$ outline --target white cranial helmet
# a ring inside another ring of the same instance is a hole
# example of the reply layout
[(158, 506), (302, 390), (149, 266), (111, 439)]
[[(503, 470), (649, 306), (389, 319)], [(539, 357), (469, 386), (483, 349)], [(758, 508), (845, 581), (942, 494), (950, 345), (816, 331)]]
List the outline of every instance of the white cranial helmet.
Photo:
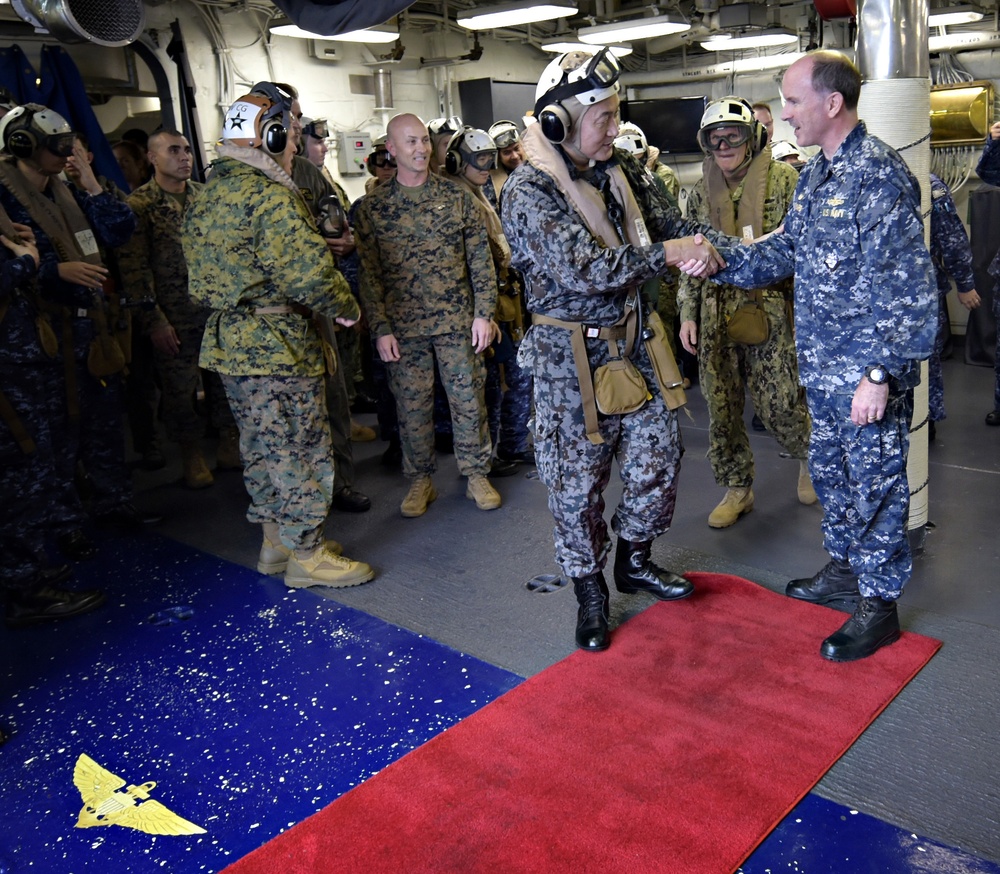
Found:
[(614, 147), (628, 152), (638, 158), (645, 156), (648, 150), (648, 143), (642, 130), (632, 122), (624, 122), (619, 127), (619, 133), (614, 142)]

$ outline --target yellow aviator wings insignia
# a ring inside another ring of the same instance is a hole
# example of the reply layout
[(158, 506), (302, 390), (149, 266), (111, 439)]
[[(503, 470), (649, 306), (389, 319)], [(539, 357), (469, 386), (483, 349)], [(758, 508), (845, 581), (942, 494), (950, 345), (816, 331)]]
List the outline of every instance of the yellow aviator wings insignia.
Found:
[(105, 769), (85, 754), (80, 754), (75, 766), (73, 780), (81, 794), (84, 804), (75, 827), (82, 828), (97, 826), (117, 825), (156, 835), (184, 835), (205, 833), (204, 829), (184, 819), (159, 802), (150, 798), (150, 792), (157, 784), (152, 780), (138, 786), (130, 785), (122, 791), (127, 782)]

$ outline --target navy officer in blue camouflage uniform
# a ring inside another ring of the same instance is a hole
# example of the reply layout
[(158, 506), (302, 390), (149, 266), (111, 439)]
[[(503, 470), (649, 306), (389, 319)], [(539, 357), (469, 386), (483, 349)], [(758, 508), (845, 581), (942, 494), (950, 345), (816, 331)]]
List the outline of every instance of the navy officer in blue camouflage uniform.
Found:
[(862, 76), (851, 62), (836, 52), (816, 51), (791, 64), (783, 79), (784, 119), (793, 126), (799, 146), (820, 145), (821, 151), (802, 170), (783, 231), (751, 246), (724, 248), (721, 252), (728, 265), (716, 278), (746, 287), (765, 285), (794, 273), (796, 338), (800, 378), (806, 389), (812, 427), (809, 457), (810, 475), (824, 510), (824, 544), (832, 560), (812, 578), (793, 580), (785, 590), (791, 597), (822, 604), (857, 603), (851, 618), (821, 645), (821, 656), (837, 662), (864, 658), (900, 637), (896, 604), (913, 566), (906, 534), (909, 497), (906, 468), (912, 387), (919, 382), (919, 361), (931, 356), (936, 330), (936, 293), (929, 254), (923, 240), (919, 185), (896, 152), (868, 133), (857, 112)]
[[(540, 477), (547, 487), (555, 526), (556, 560), (573, 583), (579, 605), (575, 644), (586, 651), (602, 651), (609, 645), (608, 620), (609, 592), (603, 573), (610, 547), (603, 494), (616, 458), (625, 489), (610, 524), (619, 538), (614, 565), (615, 587), (623, 593), (646, 592), (663, 601), (684, 598), (694, 590), (690, 581), (652, 563), (651, 541), (668, 530), (672, 520), (682, 446), (675, 407), (684, 401), (677, 372), (669, 407), (646, 342), (628, 343), (628, 322), (621, 324), (639, 286), (667, 275), (669, 266), (693, 263), (692, 271), (716, 270), (712, 247), (674, 238), (695, 231), (661, 195), (651, 174), (631, 156), (613, 149), (619, 130), (618, 64), (606, 49), (595, 55), (573, 52), (559, 57), (544, 70), (536, 92), (535, 118), (520, 138), (529, 162), (518, 167), (505, 183), (501, 203), (503, 230), (512, 251), (512, 265), (523, 273), (532, 324), (519, 350), (519, 364), (534, 377), (536, 459)], [(598, 412), (592, 391), (594, 370), (628, 353), (647, 387), (632, 412)]]
[(970, 241), (948, 186), (936, 175), (930, 174), (932, 207), (931, 216), (930, 251), (935, 270), (939, 303), (937, 332), (934, 351), (929, 362), (928, 389), (928, 414), (930, 440), (935, 439), (935, 423), (946, 418), (944, 403), (944, 385), (942, 367), (942, 356), (948, 335), (948, 313), (946, 299), (954, 279), (959, 302), (968, 310), (978, 308), (981, 300), (975, 288)]

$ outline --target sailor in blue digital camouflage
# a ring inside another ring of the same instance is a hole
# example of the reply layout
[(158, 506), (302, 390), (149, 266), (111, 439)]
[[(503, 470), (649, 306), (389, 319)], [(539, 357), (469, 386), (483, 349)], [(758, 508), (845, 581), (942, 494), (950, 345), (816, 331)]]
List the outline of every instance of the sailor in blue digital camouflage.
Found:
[(375, 576), (369, 565), (343, 557), (338, 543), (324, 540), (324, 527), (330, 510), (335, 481), (324, 385), (325, 361), (322, 340), (310, 314), (315, 310), (351, 326), (360, 312), (292, 179), (274, 159), (282, 155), (291, 123), (291, 97), (271, 83), (258, 83), (253, 93), (236, 100), (226, 115), (218, 156), (202, 194), (186, 211), (183, 238), (192, 300), (211, 309), (201, 346), (200, 366), (220, 373), (239, 430), (245, 485), (252, 501), (246, 517), (264, 529), (257, 569), (267, 574), (283, 573), (286, 586), (354, 586)]
[[(799, 460), (797, 492), (800, 503), (813, 505), (817, 499), (808, 475), (809, 416), (798, 378), (793, 333), (787, 309), (794, 288), (790, 279), (750, 291), (738, 287), (682, 276), (678, 293), (681, 323), (680, 338), (685, 350), (698, 356), (700, 384), (709, 412), (709, 459), (716, 482), (728, 491), (707, 519), (712, 528), (728, 528), (754, 507), (754, 461), (744, 421), (744, 400), (748, 389), (754, 409), (789, 457)], [(779, 228), (792, 201), (798, 175), (788, 164), (772, 161), (765, 128), (755, 117), (748, 101), (730, 95), (707, 105), (697, 139), (705, 155), (702, 178), (692, 187), (686, 213), (691, 220), (702, 221), (727, 234), (751, 240)], [(730, 321), (751, 307), (762, 320), (760, 336), (740, 335)]]
[(928, 363), (928, 417), (930, 424), (930, 439), (934, 439), (936, 423), (946, 418), (944, 402), (944, 384), (942, 368), (942, 356), (949, 331), (949, 319), (946, 299), (953, 281), (956, 287), (958, 300), (968, 311), (976, 308), (982, 303), (975, 287), (971, 247), (968, 235), (958, 213), (950, 190), (938, 176), (930, 174), (931, 191), (930, 252), (934, 266), (938, 293), (938, 327), (934, 351)]
[(809, 465), (813, 483), (824, 510), (824, 544), (832, 560), (812, 578), (793, 580), (785, 590), (790, 596), (819, 603), (858, 602), (852, 617), (820, 646), (823, 658), (842, 662), (866, 657), (900, 636), (895, 603), (910, 576), (912, 563), (906, 532), (909, 498), (906, 470), (911, 389), (919, 382), (919, 362), (932, 354), (937, 322), (932, 266), (924, 241), (918, 184), (897, 153), (868, 132), (856, 113), (862, 78), (853, 64), (837, 52), (811, 52), (790, 66), (783, 79), (784, 119), (792, 124), (800, 146), (819, 145), (822, 149), (803, 169), (783, 231), (753, 245), (727, 247), (720, 251), (729, 266), (715, 278), (752, 289), (795, 274), (795, 325), (800, 379), (806, 388), (812, 424)]
[(434, 364), (436, 360), (451, 409), (455, 457), (460, 473), (468, 479), (466, 494), (483, 511), (500, 507), (501, 497), (487, 480), (492, 451), (483, 396), (485, 373), (482, 355), (494, 337), (492, 319), (496, 305), (497, 284), (484, 221), (470, 194), (451, 181), (430, 172), (431, 143), (427, 128), (417, 116), (402, 113), (389, 121), (386, 146), (398, 165), (396, 176), (364, 197), (355, 214), (355, 231), (361, 258), (361, 299), (378, 354), (387, 365), (389, 381), (398, 411), (404, 471), (411, 484), (399, 510), (408, 519), (422, 515), (437, 495), (431, 478), (436, 469), (433, 427)]
[(220, 434), (218, 465), (223, 468), (239, 467), (238, 432), (218, 374), (201, 370), (197, 364), (209, 309), (193, 303), (188, 293), (188, 273), (181, 241), (181, 229), (185, 210), (201, 195), (202, 184), (192, 180), (192, 153), (190, 144), (181, 132), (162, 130), (150, 135), (148, 150), (155, 176), (128, 196), (128, 202), (137, 218), (137, 232), (125, 247), (119, 250), (119, 262), (124, 284), (132, 296), (156, 302), (150, 311), (138, 310), (137, 327), (150, 337), (161, 388), (161, 416), (169, 438), (181, 446), (184, 483), (194, 489), (210, 486), (214, 481), (199, 444), (206, 427), (195, 405), (197, 390), (204, 383), (211, 422)]
[[(105, 253), (126, 243), (135, 229), (135, 217), (125, 202), (103, 188), (88, 160), (86, 150), (65, 119), (47, 107), (29, 104), (11, 110), (0, 121), (0, 140), (9, 157), (0, 162), (0, 203), (13, 221), (29, 226), (34, 233), (41, 260), (37, 276), (43, 310), (51, 317), (56, 336), (73, 338), (60, 346), (64, 366), (57, 369), (58, 391), (65, 400), (52, 427), (56, 468), (63, 495), (73, 488), (80, 467), (86, 471), (90, 488), (89, 509), (97, 520), (136, 527), (142, 524), (132, 503), (132, 483), (126, 464), (122, 411), (123, 381), (128, 349), (128, 320), (111, 311), (122, 296), (108, 267)], [(58, 544), (67, 559), (91, 557), (96, 549), (78, 526), (66, 527), (52, 520)], [(64, 171), (76, 180), (72, 187), (61, 180)]]
[[(700, 260), (700, 270), (716, 269), (707, 246), (672, 238), (694, 230), (660, 192), (654, 178), (634, 158), (612, 147), (618, 132), (619, 66), (611, 53), (604, 49), (593, 56), (576, 51), (559, 57), (545, 68), (536, 91), (535, 124), (528, 125), (521, 139), (528, 160), (505, 183), (501, 200), (503, 230), (512, 250), (512, 264), (523, 273), (532, 324), (518, 353), (521, 366), (532, 373), (534, 381), (536, 459), (554, 519), (556, 560), (573, 584), (579, 603), (575, 643), (584, 650), (599, 651), (607, 648), (609, 592), (603, 573), (610, 546), (603, 493), (616, 458), (625, 490), (610, 522), (619, 539), (613, 573), (619, 592), (648, 592), (662, 600), (682, 599), (694, 590), (689, 581), (651, 562), (652, 541), (669, 528), (674, 508), (682, 445), (675, 408), (683, 403), (680, 377), (655, 314), (637, 300), (641, 286), (667, 274), (670, 264)], [(607, 375), (616, 381), (623, 374), (631, 387), (627, 392), (601, 388)]]
[(40, 258), (30, 227), (11, 224), (6, 212), (0, 207), (0, 296), (0, 584), (4, 597), (4, 623), (9, 627), (20, 627), (89, 612), (105, 601), (100, 591), (74, 592), (60, 587), (73, 574), (70, 565), (50, 566), (45, 543), (53, 519), (71, 508), (76, 516), (69, 520), (78, 525), (83, 513), (75, 494), (60, 498), (59, 489), (66, 490), (55, 470), (52, 424), (62, 420), (57, 411), (66, 405), (57, 374), (61, 367), (58, 344), (48, 321), (39, 314), (39, 301), (34, 281)]

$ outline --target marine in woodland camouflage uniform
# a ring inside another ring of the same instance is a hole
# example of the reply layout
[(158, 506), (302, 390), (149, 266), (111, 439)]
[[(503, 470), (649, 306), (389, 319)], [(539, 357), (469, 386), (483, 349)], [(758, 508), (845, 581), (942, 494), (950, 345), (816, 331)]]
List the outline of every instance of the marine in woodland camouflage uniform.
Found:
[[(162, 418), (169, 438), (183, 446), (195, 446), (204, 435), (205, 425), (194, 404), (199, 383), (204, 379), (211, 423), (221, 431), (236, 428), (221, 381), (216, 373), (199, 369), (198, 361), (209, 308), (194, 303), (188, 294), (188, 270), (183, 251), (181, 230), (185, 213), (201, 195), (203, 184), (187, 179), (184, 193), (178, 196), (167, 192), (154, 177), (131, 194), (127, 200), (137, 218), (137, 231), (128, 244), (118, 252), (123, 281), (131, 295), (156, 302), (150, 310), (138, 309), (137, 328), (148, 336), (173, 329), (178, 347), (175, 355), (154, 344), (154, 357), (162, 392)], [(165, 132), (159, 132), (156, 137), (171, 136)]]
[[(324, 356), (321, 338), (308, 313), (314, 310), (334, 318), (357, 319), (360, 311), (292, 180), (270, 155), (282, 153), (291, 121), (290, 104), (268, 84), (269, 97), (254, 93), (237, 101), (229, 111), (211, 178), (185, 216), (183, 244), (189, 271), (191, 299), (211, 308), (201, 349), (200, 365), (221, 374), (240, 433), (245, 485), (252, 501), (247, 517), (265, 528), (259, 568), (269, 573), (285, 569), (285, 585), (355, 585), (375, 575), (367, 565), (342, 558), (324, 544), (323, 530), (332, 502), (334, 475), (324, 384)], [(266, 561), (282, 545), (287, 561)]]
[(930, 174), (931, 189), (930, 252), (935, 271), (938, 294), (938, 327), (934, 351), (928, 363), (928, 419), (932, 423), (945, 419), (944, 388), (941, 358), (948, 334), (949, 319), (946, 299), (954, 280), (960, 302), (970, 310), (978, 307), (980, 300), (975, 288), (971, 247), (968, 235), (958, 213), (950, 191), (943, 181), (934, 174)]
[(430, 476), (436, 469), (432, 415), (433, 367), (436, 358), (452, 413), (455, 458), (463, 476), (485, 476), (489, 471), (491, 448), (483, 399), (484, 363), (470, 343), (470, 327), (476, 319), (491, 319), (495, 310), (497, 285), (484, 224), (472, 197), (454, 183), (431, 173), (422, 187), (404, 188), (397, 177), (379, 186), (361, 200), (354, 217), (361, 262), (360, 285), (362, 303), (373, 339), (395, 336), (399, 344), (400, 360), (388, 362), (389, 381), (398, 408), (405, 475), (412, 480)]
[[(809, 442), (809, 417), (799, 384), (793, 333), (786, 306), (793, 291), (790, 279), (756, 290), (770, 327), (767, 340), (753, 346), (733, 341), (727, 333), (728, 322), (738, 308), (752, 299), (743, 288), (681, 276), (678, 294), (683, 343), (686, 323), (696, 325), (697, 339), (696, 349), (700, 382), (709, 412), (709, 458), (716, 483), (728, 489), (726, 498), (708, 519), (712, 527), (727, 527), (753, 506), (752, 484), (754, 479), (754, 461), (743, 417), (745, 396), (748, 389), (753, 407), (784, 450), (793, 458), (801, 460), (803, 477)], [(758, 205), (761, 215), (753, 217), (751, 237), (769, 233), (782, 224), (799, 176), (791, 166), (771, 160), (769, 147), (753, 152), (755, 121), (747, 104), (726, 97), (710, 106), (705, 118), (719, 118), (713, 107), (735, 105), (749, 124), (717, 122), (710, 126), (720, 130), (745, 129), (750, 139), (738, 146), (705, 155), (705, 173), (713, 173), (721, 192), (716, 196), (731, 198), (733, 216), (737, 216), (748, 184), (757, 185), (760, 175), (766, 174), (763, 204)], [(709, 223), (723, 231), (738, 235), (741, 229), (721, 227), (711, 207), (705, 176), (692, 187), (686, 213), (691, 220)], [(817, 498), (805, 481), (799, 499), (812, 504)], [(712, 132), (703, 130), (700, 135), (703, 140)], [(741, 116), (723, 112), (729, 118)]]
[[(895, 605), (913, 566), (906, 534), (909, 492), (906, 473), (911, 388), (919, 382), (919, 361), (931, 355), (936, 331), (936, 291), (932, 283), (930, 255), (924, 245), (919, 186), (899, 156), (856, 120), (861, 76), (848, 60), (833, 52), (811, 52), (791, 66), (782, 81), (787, 100), (784, 118), (792, 122), (802, 145), (822, 145), (822, 150), (803, 168), (783, 232), (756, 244), (719, 250), (729, 266), (716, 277), (746, 287), (758, 287), (795, 274), (795, 324), (800, 378), (806, 389), (812, 423), (809, 469), (824, 510), (824, 544), (833, 561), (810, 580), (793, 580), (786, 591), (795, 597), (824, 603), (855, 590), (862, 596), (852, 618), (820, 647), (824, 658), (841, 661), (862, 658), (899, 637)], [(834, 103), (838, 112), (828, 116), (816, 107)]]

